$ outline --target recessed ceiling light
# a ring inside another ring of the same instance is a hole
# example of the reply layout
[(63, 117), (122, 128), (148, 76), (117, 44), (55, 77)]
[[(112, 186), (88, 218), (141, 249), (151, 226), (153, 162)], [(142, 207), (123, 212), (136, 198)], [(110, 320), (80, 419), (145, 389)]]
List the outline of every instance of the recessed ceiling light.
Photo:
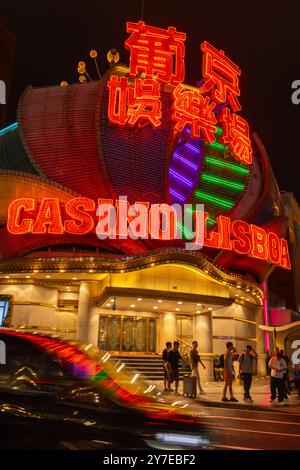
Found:
[(243, 296), (241, 296), (241, 299), (245, 299), (245, 297)]
[(124, 273), (124, 270), (123, 269), (119, 272)]
[(164, 301), (162, 300), (158, 300), (158, 303), (162, 303)]
[(28, 275), (24, 277), (29, 278), (31, 277)]
[(90, 269), (89, 272), (92, 273), (95, 271), (92, 269)]
[(251, 290), (248, 288), (245, 290), (248, 292)]
[(213, 309), (210, 307), (207, 309), (211, 311)]
[(239, 295), (237, 294), (235, 294), (235, 297), (239, 297)]
[(180, 311), (180, 308), (176, 308), (176, 311)]
[(152, 268), (154, 265), (155, 267), (155, 263), (151, 263)]
[(61, 274), (62, 273), (66, 271), (64, 269), (60, 269)]
[(137, 298), (137, 301), (142, 301), (144, 299), (140, 298)]
[(135, 307), (135, 304), (131, 304), (130, 307), (133, 308)]
[(180, 305), (184, 302), (178, 301), (180, 302), (177, 302), (178, 305)]
[(238, 289), (241, 289), (241, 286), (237, 286)]
[(78, 278), (77, 277), (73, 277), (73, 280), (77, 280)]
[(111, 307), (111, 304), (109, 303), (105, 305), (108, 307)]
[(155, 306), (154, 305), (153, 309), (157, 309), (159, 307)]
[(197, 310), (196, 313), (201, 313), (201, 311)]
[(48, 278), (52, 277), (49, 275), (44, 276), (47, 278)]
[(202, 304), (201, 303), (197, 303), (197, 306), (201, 306)]
[(11, 277), (7, 275), (6, 274), (5, 278), (8, 279)]
[(38, 270), (33, 270), (33, 273), (38, 273)]

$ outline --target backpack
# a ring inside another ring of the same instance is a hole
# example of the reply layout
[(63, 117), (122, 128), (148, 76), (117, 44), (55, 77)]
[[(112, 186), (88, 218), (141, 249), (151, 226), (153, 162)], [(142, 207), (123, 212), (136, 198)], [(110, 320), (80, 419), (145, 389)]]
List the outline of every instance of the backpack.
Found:
[(221, 354), (219, 357), (218, 367), (220, 368), (224, 368), (224, 354)]

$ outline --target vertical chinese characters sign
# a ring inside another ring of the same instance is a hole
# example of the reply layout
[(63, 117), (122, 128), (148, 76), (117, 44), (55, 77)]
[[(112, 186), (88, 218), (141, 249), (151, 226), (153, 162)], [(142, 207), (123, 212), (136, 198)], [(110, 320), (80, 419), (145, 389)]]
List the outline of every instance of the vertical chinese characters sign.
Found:
[(110, 121), (114, 124), (143, 127), (148, 124), (157, 129), (161, 124), (162, 113), (161, 98), (161, 84), (167, 84), (173, 88), (173, 109), (172, 119), (175, 133), (182, 133), (188, 126), (191, 139), (199, 138), (206, 142), (211, 143), (217, 139), (217, 124), (221, 124), (222, 130), (221, 142), (228, 145), (229, 150), (237, 160), (250, 165), (252, 161), (252, 152), (248, 122), (237, 113), (242, 109), (238, 99), (240, 95), (239, 84), (239, 79), (241, 72), (238, 66), (227, 57), (224, 52), (216, 49), (206, 41), (201, 44), (203, 55), (202, 80), (199, 88), (183, 84), (185, 73), (185, 66), (184, 62), (186, 33), (179, 32), (173, 27), (164, 29), (146, 25), (142, 20), (137, 23), (127, 22), (127, 31), (130, 35), (124, 45), (130, 52), (130, 63), (127, 76), (112, 75), (108, 83), (109, 93), (108, 116)]

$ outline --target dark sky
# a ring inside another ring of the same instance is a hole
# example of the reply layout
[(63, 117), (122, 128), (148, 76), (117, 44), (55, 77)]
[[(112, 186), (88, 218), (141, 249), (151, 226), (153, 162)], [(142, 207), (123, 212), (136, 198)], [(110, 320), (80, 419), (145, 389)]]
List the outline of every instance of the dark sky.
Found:
[[(241, 93), (242, 114), (249, 122), (251, 131), (256, 131), (262, 139), (268, 151), (280, 189), (294, 192), (300, 202), (299, 142), (300, 130), (300, 105), (293, 105), (291, 101), (291, 82), (300, 78), (300, 0), (288, 0), (280, 2), (265, 0), (223, 0), (216, 1), (208, 0), (144, 0), (144, 19), (148, 24), (161, 27), (176, 26), (178, 30), (187, 33), (186, 50), (186, 83), (193, 84), (201, 77), (201, 65), (202, 55), (198, 46), (204, 39), (225, 52), (243, 70), (240, 83)], [(89, 49), (96, 48), (100, 55), (100, 65), (102, 73), (107, 69), (106, 53), (113, 45), (117, 46), (123, 62), (128, 62), (128, 54), (123, 45), (127, 36), (125, 22), (141, 20), (142, 0), (113, 1), (91, 0), (32, 1), (28, 0), (21, 2), (11, 0), (1, 4), (0, 15), (16, 37), (17, 44), (14, 73), (9, 104), (8, 123), (14, 121), (18, 97), (27, 85), (40, 86), (59, 84), (61, 80), (77, 81), (77, 61), (86, 60), (90, 73), (96, 78), (93, 62), (89, 62)]]

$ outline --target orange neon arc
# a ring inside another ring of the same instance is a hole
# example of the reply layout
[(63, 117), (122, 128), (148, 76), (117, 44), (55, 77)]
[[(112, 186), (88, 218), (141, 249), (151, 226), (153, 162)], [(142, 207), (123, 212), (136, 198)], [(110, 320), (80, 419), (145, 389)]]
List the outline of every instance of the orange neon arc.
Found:
[[(61, 235), (65, 233), (79, 236), (85, 234), (97, 232), (97, 236), (101, 239), (110, 238), (149, 238), (163, 240), (173, 240), (177, 235), (177, 214), (174, 208), (166, 204), (155, 204), (151, 205), (147, 202), (137, 202), (130, 206), (127, 200), (120, 199), (116, 201), (109, 199), (99, 199), (96, 204), (94, 200), (84, 197), (77, 197), (69, 200), (66, 204), (60, 203), (57, 198), (45, 198), (39, 203), (31, 198), (20, 198), (11, 202), (8, 209), (7, 229), (11, 234), (18, 235), (30, 234)], [(277, 234), (241, 220), (232, 220), (224, 215), (216, 218), (217, 225), (216, 229), (207, 231), (206, 221), (210, 214), (196, 211), (195, 216), (195, 240), (201, 240), (201, 234), (204, 234), (204, 246), (224, 250), (231, 250), (242, 256), (247, 255), (258, 260), (263, 260), (286, 269), (291, 269), (287, 240), (279, 238)], [(115, 215), (111, 214), (115, 210)]]

